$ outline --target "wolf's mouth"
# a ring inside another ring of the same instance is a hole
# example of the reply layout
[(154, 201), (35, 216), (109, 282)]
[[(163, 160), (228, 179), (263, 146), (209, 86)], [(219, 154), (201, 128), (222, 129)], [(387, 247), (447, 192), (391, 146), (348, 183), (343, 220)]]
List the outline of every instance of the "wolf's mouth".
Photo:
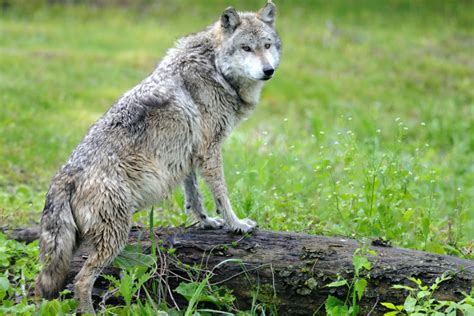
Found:
[(260, 80), (266, 81), (272, 78), (273, 76), (272, 75), (268, 76), (264, 75), (266, 76), (263, 76)]

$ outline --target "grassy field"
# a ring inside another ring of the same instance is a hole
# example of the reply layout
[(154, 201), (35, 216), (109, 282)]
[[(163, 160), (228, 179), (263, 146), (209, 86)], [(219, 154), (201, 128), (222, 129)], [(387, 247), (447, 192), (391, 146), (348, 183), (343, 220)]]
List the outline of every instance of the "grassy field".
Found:
[[(474, 235), (474, 164), (474, 66), (472, 55), (474, 51), (473, 8), (469, 2), (390, 1), (332, 2), (280, 1), (277, 25), (284, 44), (281, 69), (265, 89), (261, 103), (253, 116), (238, 127), (225, 146), (226, 175), (235, 209), (241, 215), (256, 219), (262, 228), (365, 237), (384, 237), (401, 246), (463, 256), (463, 247), (471, 248)], [(201, 1), (191, 6), (185, 1), (168, 1), (142, 8), (50, 7), (24, 10), (14, 8), (3, 13), (0, 20), (0, 220), (3, 225), (22, 225), (38, 223), (48, 182), (93, 122), (124, 92), (145, 77), (176, 39), (187, 33), (199, 30), (217, 19), (221, 9), (232, 3), (239, 9), (250, 10), (257, 8), (253, 1)], [(159, 223), (177, 225), (185, 222), (181, 191), (160, 205)], [(211, 198), (206, 193), (206, 205), (212, 210)], [(135, 217), (146, 217), (145, 211)]]
[[(360, 2), (280, 1), (277, 25), (284, 44), (281, 68), (264, 90), (261, 103), (252, 117), (238, 127), (226, 143), (224, 150), (226, 175), (234, 207), (240, 216), (248, 216), (256, 220), (262, 228), (354, 237), (383, 237), (400, 246), (462, 256), (468, 254), (474, 235), (474, 65), (472, 57), (474, 51), (473, 6), (469, 1), (364, 1)], [(0, 225), (29, 225), (38, 222), (49, 181), (94, 121), (123, 93), (149, 74), (166, 50), (182, 35), (201, 29), (218, 18), (221, 10), (231, 3), (242, 10), (255, 10), (259, 5), (252, 1), (198, 1), (191, 6), (185, 1), (165, 1), (143, 8), (95, 8), (83, 6), (38, 7), (24, 6), (3, 12), (0, 21)], [(186, 222), (180, 190), (160, 205), (159, 225), (178, 225)], [(206, 192), (206, 206), (213, 208), (210, 196)], [(136, 219), (147, 216), (145, 211), (137, 214)]]

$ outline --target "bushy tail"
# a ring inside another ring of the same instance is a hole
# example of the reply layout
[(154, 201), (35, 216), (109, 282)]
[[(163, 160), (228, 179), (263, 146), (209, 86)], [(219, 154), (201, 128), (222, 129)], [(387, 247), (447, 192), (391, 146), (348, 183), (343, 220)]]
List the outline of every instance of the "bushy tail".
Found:
[(71, 260), (77, 245), (76, 239), (77, 229), (72, 213), (68, 193), (56, 195), (52, 199), (48, 193), (41, 221), (40, 248), (40, 260), (44, 264), (36, 282), (36, 294), (44, 298), (51, 299), (57, 297), (59, 292), (64, 288)]

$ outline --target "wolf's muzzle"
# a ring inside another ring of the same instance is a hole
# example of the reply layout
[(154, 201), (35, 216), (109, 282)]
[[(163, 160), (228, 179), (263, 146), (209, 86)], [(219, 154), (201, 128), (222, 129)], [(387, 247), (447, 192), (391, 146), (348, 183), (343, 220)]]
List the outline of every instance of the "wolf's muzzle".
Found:
[(267, 80), (271, 79), (273, 74), (274, 74), (274, 70), (275, 71), (273, 67), (265, 67), (263, 70), (264, 75), (261, 80)]

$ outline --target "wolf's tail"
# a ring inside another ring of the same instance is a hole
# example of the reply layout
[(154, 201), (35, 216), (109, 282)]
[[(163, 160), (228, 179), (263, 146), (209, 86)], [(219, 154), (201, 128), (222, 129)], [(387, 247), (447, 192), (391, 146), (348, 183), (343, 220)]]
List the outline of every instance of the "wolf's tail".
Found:
[(49, 299), (55, 298), (65, 285), (66, 278), (69, 270), (70, 262), (77, 245), (77, 227), (72, 212), (70, 204), (70, 194), (63, 191), (59, 194), (48, 194), (41, 221), (40, 248), (40, 260), (44, 264), (36, 282), (36, 294), (44, 298)]

